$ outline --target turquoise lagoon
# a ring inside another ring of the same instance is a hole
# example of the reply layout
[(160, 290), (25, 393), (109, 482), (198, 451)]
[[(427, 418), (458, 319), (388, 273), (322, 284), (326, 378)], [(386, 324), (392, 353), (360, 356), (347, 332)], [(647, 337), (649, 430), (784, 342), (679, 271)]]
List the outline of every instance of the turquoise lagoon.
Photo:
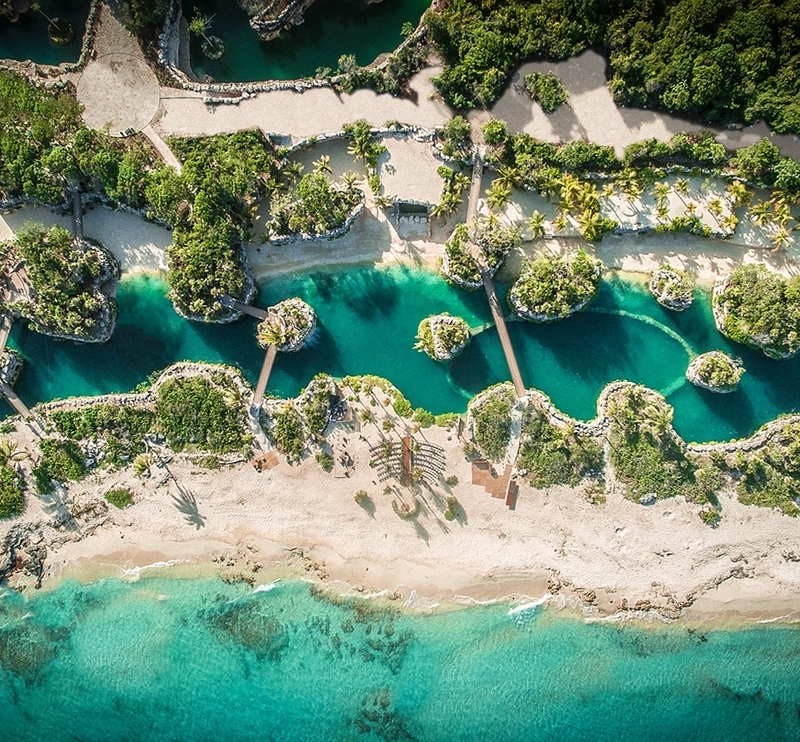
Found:
[(75, 39), (69, 45), (61, 46), (50, 41), (48, 33), (48, 22), (42, 13), (31, 11), (22, 15), (17, 22), (11, 23), (0, 14), (0, 59), (30, 60), (42, 64), (58, 64), (66, 62), (76, 62), (79, 58), (83, 35), (90, 5), (90, 0), (40, 0), (39, 4), (43, 13), (51, 18), (60, 17), (67, 19), (75, 30)]
[(226, 45), (226, 53), (217, 63), (205, 58), (196, 39), (192, 41), (191, 54), (193, 70), (199, 74), (208, 74), (219, 82), (274, 80), (287, 80), (313, 76), (319, 67), (336, 69), (339, 56), (353, 54), (360, 65), (368, 65), (380, 54), (392, 52), (403, 41), (400, 33), (403, 23), (410, 22), (415, 27), (430, 4), (429, 0), (385, 0), (365, 8), (356, 0), (352, 3), (345, 0), (318, 0), (304, 15), (304, 24), (283, 31), (279, 38), (264, 43), (250, 26), (247, 14), (233, 0), (183, 0), (183, 13), (190, 20), (196, 10), (213, 17), (211, 33), (220, 37)]
[[(609, 273), (598, 298), (585, 313), (544, 327), (516, 321), (509, 325), (526, 385), (543, 390), (561, 410), (582, 420), (595, 416), (597, 396), (606, 384), (618, 378), (642, 383), (665, 394), (675, 409), (675, 427), (687, 440), (704, 441), (746, 436), (771, 419), (800, 408), (800, 357), (777, 362), (724, 339), (714, 327), (708, 294), (699, 290), (693, 307), (680, 314), (661, 308), (639, 284)], [(263, 307), (295, 294), (309, 301), (318, 313), (320, 327), (312, 345), (294, 354), (279, 355), (267, 391), (278, 396), (295, 396), (317, 372), (337, 375), (372, 373), (389, 378), (415, 404), (436, 413), (465, 410), (469, 398), (490, 384), (509, 378), (484, 294), (455, 289), (431, 272), (411, 267), (361, 268), (271, 279), (263, 285), (258, 301)], [(27, 363), (15, 388), (27, 404), (61, 397), (127, 391), (171, 363), (186, 360), (230, 363), (239, 367), (254, 384), (264, 355), (254, 340), (255, 321), (248, 318), (227, 326), (192, 323), (177, 316), (166, 296), (166, 284), (159, 278), (135, 277), (119, 283), (119, 323), (110, 343), (96, 346), (57, 341), (31, 332), (23, 321), (15, 324), (10, 343), (22, 351)], [(437, 364), (412, 348), (418, 323), (424, 316), (441, 311), (464, 316), (473, 328), (485, 327), (461, 356), (448, 364)], [(694, 387), (683, 378), (691, 353), (700, 353), (721, 348), (742, 359), (747, 371), (737, 392), (720, 396)]]
[(508, 606), (475, 607), (428, 615), (414, 615), (372, 605), (314, 597), (307, 583), (280, 582), (268, 592), (211, 579), (181, 580), (154, 578), (133, 583), (108, 579), (83, 586), (71, 581), (26, 600), (13, 591), (0, 592), (0, 726), (3, 738), (17, 742), (135, 740), (217, 741), (260, 740), (290, 741), (413, 740), (436, 742), (487, 740), (494, 742), (661, 740), (715, 742), (784, 741), (800, 739), (800, 630), (780, 626), (694, 631), (678, 624), (639, 627), (586, 622), (554, 611), (535, 608), (511, 613)]

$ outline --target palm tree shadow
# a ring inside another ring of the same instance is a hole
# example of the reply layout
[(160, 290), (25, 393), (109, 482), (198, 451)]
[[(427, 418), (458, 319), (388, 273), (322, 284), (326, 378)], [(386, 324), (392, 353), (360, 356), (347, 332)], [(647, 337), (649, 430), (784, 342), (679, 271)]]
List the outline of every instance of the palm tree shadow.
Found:
[(206, 525), (203, 517), (199, 513), (196, 499), (194, 495), (184, 489), (177, 483), (179, 495), (177, 496), (173, 495), (172, 498), (176, 509), (183, 514), (187, 523), (194, 526), (198, 530)]

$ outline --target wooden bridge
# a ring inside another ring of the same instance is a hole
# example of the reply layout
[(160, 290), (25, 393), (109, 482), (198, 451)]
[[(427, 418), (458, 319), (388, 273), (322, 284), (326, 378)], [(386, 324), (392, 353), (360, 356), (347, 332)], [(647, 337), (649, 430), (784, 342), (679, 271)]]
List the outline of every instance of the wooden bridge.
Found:
[[(527, 394), (526, 390), (510, 338), (501, 306), (494, 289), (491, 273), (481, 252), (477, 245), (470, 243), (468, 248), (478, 267), (501, 344), (517, 396), (521, 398)], [(482, 183), (483, 169), (483, 147), (476, 148), (468, 203), (467, 222), (470, 225), (477, 214), (477, 205)]]
[[(277, 353), (277, 346), (270, 344), (267, 348), (254, 393), (252, 405), (259, 408), (263, 400), (271, 372)], [(244, 303), (226, 295), (219, 298), (219, 303), (228, 308), (236, 310), (263, 321), (268, 317), (268, 312), (262, 309)]]

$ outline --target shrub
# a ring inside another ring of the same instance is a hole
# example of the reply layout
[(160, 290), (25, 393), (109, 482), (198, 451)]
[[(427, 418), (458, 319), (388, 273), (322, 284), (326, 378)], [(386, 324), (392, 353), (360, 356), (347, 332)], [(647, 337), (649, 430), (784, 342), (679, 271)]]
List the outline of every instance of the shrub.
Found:
[(245, 446), (243, 403), (234, 387), (222, 387), (211, 382), (204, 376), (197, 375), (184, 378), (169, 379), (160, 386), (157, 393), (155, 416), (155, 428), (166, 436), (167, 443), (172, 450), (179, 452), (189, 449), (203, 450), (215, 453), (229, 453)]
[(106, 501), (120, 509), (130, 506), (133, 502), (133, 496), (129, 489), (122, 487), (117, 487), (107, 492), (104, 497), (105, 497)]
[(541, 107), (546, 114), (552, 113), (568, 101), (568, 95), (560, 80), (551, 71), (545, 74), (533, 73), (526, 75), (524, 80), (525, 88), (531, 96)]
[(723, 284), (715, 287), (713, 302), (718, 329), (731, 339), (762, 351), (770, 357), (781, 358), (793, 355), (800, 347), (800, 275), (786, 279), (761, 265), (751, 264), (738, 267)]
[(452, 521), (457, 517), (460, 509), (460, 505), (456, 497), (452, 496), (448, 496), (446, 500), (446, 508), (443, 513), (445, 520)]
[(508, 138), (508, 134), (507, 125), (505, 121), (497, 119), (493, 119), (482, 125), (482, 130), (486, 144), (493, 146), (501, 145), (505, 143)]
[(11, 467), (6, 464), (0, 465), (0, 519), (4, 519), (18, 516), (23, 512), (24, 506), (23, 481), (20, 475)]
[(719, 525), (721, 518), (719, 510), (712, 506), (708, 506), (701, 509), (698, 513), (699, 518), (707, 525), (713, 528), (717, 527)]
[(52, 489), (53, 482), (80, 481), (89, 473), (80, 447), (73, 441), (69, 440), (61, 441), (54, 439), (43, 439), (38, 442), (41, 454), (39, 462), (32, 470), (38, 494), (49, 494)]
[(324, 471), (329, 472), (333, 469), (334, 463), (334, 457), (329, 452), (321, 451), (316, 454), (316, 461)]
[(446, 485), (449, 487), (454, 487), (458, 485), (459, 481), (458, 477), (455, 475), (449, 475), (445, 480)]
[(287, 403), (274, 417), (274, 424), (270, 433), (289, 463), (294, 463), (300, 460), (305, 448), (305, 440), (303, 434), (302, 420), (300, 415), (293, 405)]
[(510, 438), (511, 410), (516, 401), (516, 396), (512, 386), (504, 384), (489, 390), (480, 397), (477, 402), (473, 401), (470, 406), (473, 419), (473, 430), (475, 442), (487, 457), (495, 461), (501, 461), (505, 455)]

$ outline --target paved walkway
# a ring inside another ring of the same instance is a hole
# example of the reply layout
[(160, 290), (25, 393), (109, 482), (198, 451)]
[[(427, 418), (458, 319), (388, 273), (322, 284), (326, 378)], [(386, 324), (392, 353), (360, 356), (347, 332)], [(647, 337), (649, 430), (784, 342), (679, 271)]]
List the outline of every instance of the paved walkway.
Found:
[(141, 131), (150, 141), (157, 150), (167, 165), (172, 166), (179, 175), (182, 171), (182, 165), (165, 141), (161, 137), (152, 127), (149, 123)]

